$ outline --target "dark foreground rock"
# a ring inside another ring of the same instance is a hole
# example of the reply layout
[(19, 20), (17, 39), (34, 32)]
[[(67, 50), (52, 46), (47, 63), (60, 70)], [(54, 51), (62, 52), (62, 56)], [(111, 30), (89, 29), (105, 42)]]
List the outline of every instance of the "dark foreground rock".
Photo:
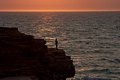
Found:
[(53, 48), (49, 48), (45, 45), (46, 43), (46, 41), (42, 39), (34, 39), (33, 36), (27, 35), (24, 34), (19, 32), (17, 28), (6, 28), (0, 27), (0, 78), (8, 77), (23, 76), (36, 76), (41, 80), (65, 80), (66, 78), (73, 77), (75, 73), (75, 67), (74, 69), (73, 63), (70, 57), (65, 55), (65, 54), (64, 50), (60, 49), (57, 50)]

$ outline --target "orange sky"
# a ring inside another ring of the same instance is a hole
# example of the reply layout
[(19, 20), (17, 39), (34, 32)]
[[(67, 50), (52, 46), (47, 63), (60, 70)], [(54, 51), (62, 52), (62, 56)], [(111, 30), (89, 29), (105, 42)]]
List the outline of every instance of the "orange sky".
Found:
[(60, 11), (61, 10), (65, 11), (67, 10), (71, 10), (69, 11), (74, 10), (86, 11), (93, 10), (119, 10), (120, 12), (120, 0), (0, 0), (0, 11), (15, 11), (13, 10), (22, 11), (20, 10), (28, 11), (28, 10), (32, 11), (35, 10), (33, 11), (39, 10), (39, 11), (43, 10), (45, 11), (56, 10)]

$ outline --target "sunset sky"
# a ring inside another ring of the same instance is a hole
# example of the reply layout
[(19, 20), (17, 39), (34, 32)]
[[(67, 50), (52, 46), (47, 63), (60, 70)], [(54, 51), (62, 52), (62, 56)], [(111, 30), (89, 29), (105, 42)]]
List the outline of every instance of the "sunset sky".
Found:
[(100, 11), (107, 11), (105, 10), (110, 11), (108, 10), (120, 11), (120, 0), (0, 0), (0, 11), (97, 11), (95, 10)]

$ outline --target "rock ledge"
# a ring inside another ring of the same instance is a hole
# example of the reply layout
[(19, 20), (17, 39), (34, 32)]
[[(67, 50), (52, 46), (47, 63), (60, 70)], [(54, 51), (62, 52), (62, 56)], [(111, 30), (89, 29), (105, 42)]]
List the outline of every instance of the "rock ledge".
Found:
[(0, 27), (0, 78), (10, 77), (21, 76), (34, 76), (34, 75), (38, 77), (39, 79), (40, 80), (66, 80), (66, 78), (69, 78), (74, 76), (75, 74), (75, 69), (73, 65), (73, 61), (71, 60), (70, 56), (66, 56), (64, 50), (60, 49), (57, 50), (53, 48), (49, 48), (45, 45), (46, 43), (47, 42), (43, 39), (34, 39), (34, 37), (30, 35), (26, 35), (22, 33), (19, 32), (17, 28), (8, 28)]

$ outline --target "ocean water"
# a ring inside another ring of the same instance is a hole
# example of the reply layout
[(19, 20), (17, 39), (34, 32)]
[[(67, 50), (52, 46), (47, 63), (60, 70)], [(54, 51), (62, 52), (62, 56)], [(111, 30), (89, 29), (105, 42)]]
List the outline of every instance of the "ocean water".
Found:
[(65, 12), (59, 13), (49, 13), (45, 12), (37, 13), (2, 13), (1, 11), (0, 16), (0, 27), (16, 27), (20, 30), (19, 31), (29, 35), (33, 35), (36, 38), (42, 38), (46, 40), (47, 40), (47, 45), (50, 47), (55, 47), (54, 41), (56, 37), (57, 38), (59, 42), (59, 48), (63, 49), (66, 51), (66, 55), (72, 56), (71, 57), (75, 66), (76, 72), (75, 76), (73, 80), (77, 80), (87, 76), (89, 77), (96, 78), (108, 78), (114, 80), (120, 80), (120, 12), (85, 12), (71, 13), (73, 12), (67, 13), (69, 12), (63, 13)]

